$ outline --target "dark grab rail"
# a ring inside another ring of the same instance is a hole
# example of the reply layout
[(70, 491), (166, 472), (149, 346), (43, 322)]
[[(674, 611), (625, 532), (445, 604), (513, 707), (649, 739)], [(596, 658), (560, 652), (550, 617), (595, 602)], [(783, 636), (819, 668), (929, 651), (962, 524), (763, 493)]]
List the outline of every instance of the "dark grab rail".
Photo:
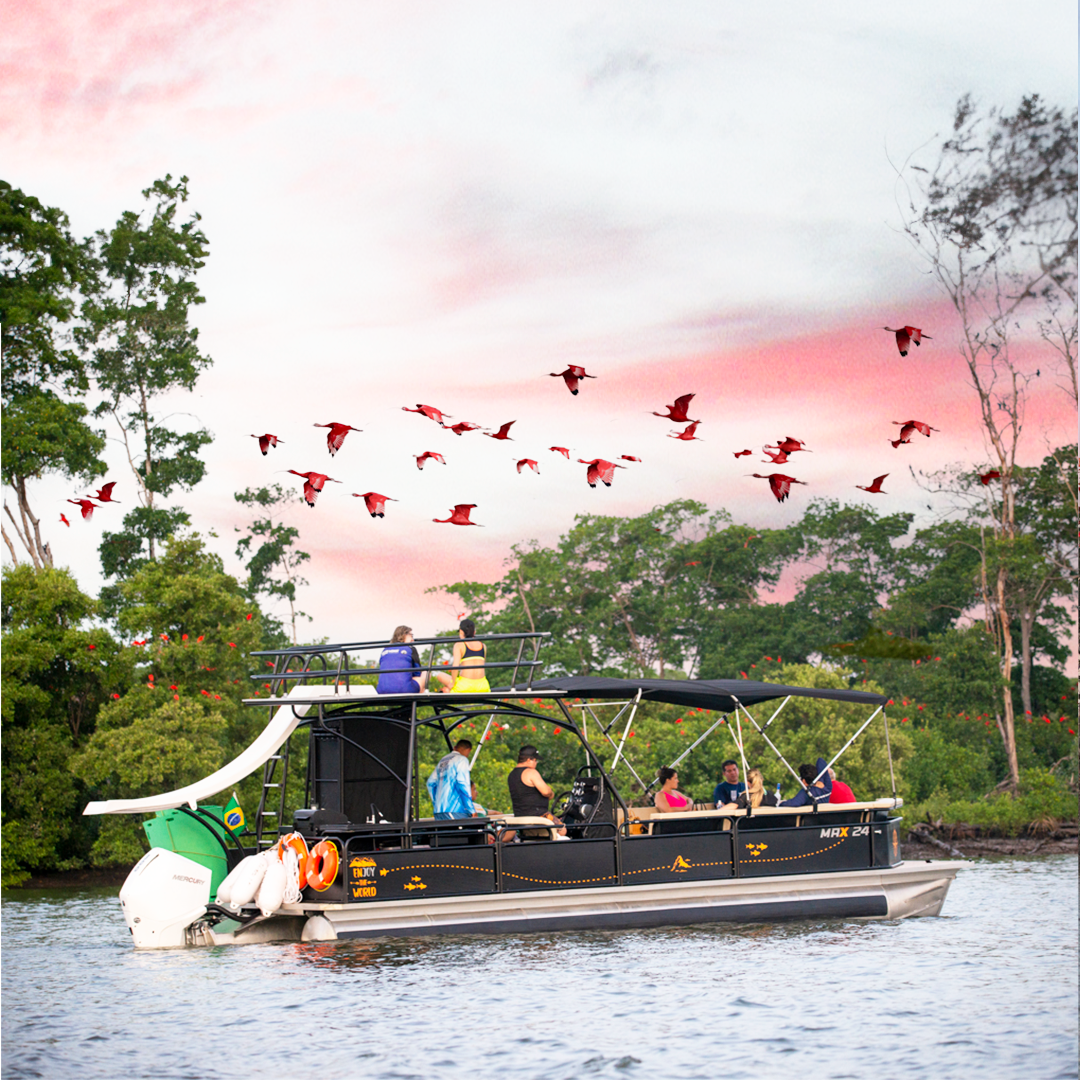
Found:
[[(249, 656), (273, 656), (277, 657), (289, 655), (306, 656), (315, 654), (348, 652), (387, 648), (395, 644), (385, 640), (363, 642), (302, 646), (249, 652)], [(408, 644), (412, 646), (448, 644), (453, 645), (463, 640), (478, 641), (503, 641), (527, 639), (546, 639), (552, 636), (551, 632), (538, 631), (477, 635), (470, 639), (463, 639), (457, 636), (438, 637), (425, 639), (416, 639)]]

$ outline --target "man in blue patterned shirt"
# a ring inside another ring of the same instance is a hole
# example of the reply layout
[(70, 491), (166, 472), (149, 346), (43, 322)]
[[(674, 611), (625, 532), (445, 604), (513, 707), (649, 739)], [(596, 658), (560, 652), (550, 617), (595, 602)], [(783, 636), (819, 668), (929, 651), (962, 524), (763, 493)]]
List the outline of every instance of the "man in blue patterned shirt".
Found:
[(477, 816), (471, 793), (469, 755), (472, 749), (472, 742), (463, 738), (455, 744), (453, 751), (442, 758), (427, 781), (427, 788), (432, 799), (435, 819), (459, 819)]

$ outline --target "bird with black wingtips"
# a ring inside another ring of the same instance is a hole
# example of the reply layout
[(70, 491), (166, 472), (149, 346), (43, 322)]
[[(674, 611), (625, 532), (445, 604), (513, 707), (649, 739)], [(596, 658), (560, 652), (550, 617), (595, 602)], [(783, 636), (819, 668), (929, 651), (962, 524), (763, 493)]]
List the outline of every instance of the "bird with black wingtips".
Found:
[(278, 446), (279, 442), (284, 442), (276, 435), (267, 433), (262, 435), (250, 435), (250, 437), (257, 439), (262, 456), (266, 456), (269, 448)]
[(901, 356), (907, 356), (912, 341), (918, 347), (923, 339), (932, 340), (930, 336), (923, 333), (921, 329), (909, 325), (898, 329), (893, 329), (886, 326), (882, 328), (895, 335), (897, 346)]
[(867, 486), (859, 485), (854, 485), (860, 489), (872, 493), (887, 493), (880, 487), (884, 480), (889, 474), (883, 474), (874, 479), (871, 485)]
[(95, 499), (100, 503), (119, 502), (112, 497), (112, 492), (118, 482), (108, 482), (99, 489), (96, 494), (87, 497)]
[(653, 412), (652, 415), (667, 419), (677, 423), (688, 423), (693, 422), (688, 414), (689, 403), (697, 394), (689, 393), (676, 398), (674, 404), (664, 406), (667, 413)]
[(911, 436), (916, 431), (929, 438), (932, 431), (940, 431), (924, 422), (916, 420), (911, 420), (903, 422), (892, 421), (894, 425), (902, 427), (898, 440), (889, 440), (893, 447), (897, 448), (902, 444), (910, 443)]
[(693, 421), (682, 431), (678, 433), (669, 433), (668, 437), (684, 441), (689, 441), (694, 440), (703, 441), (696, 435), (696, 431), (701, 422), (699, 421)]
[(340, 450), (347, 434), (351, 431), (359, 432), (363, 430), (338, 422), (331, 422), (326, 424), (314, 424), (315, 427), (328, 428), (327, 441), (328, 451), (332, 457)]
[(406, 407), (402, 407), (402, 411), (417, 413), (423, 415), (437, 423), (442, 427), (446, 427), (444, 420), (450, 418), (449, 414), (445, 414), (435, 407), (421, 404), (418, 403), (416, 409), (411, 409)]
[(473, 525), (480, 527), (479, 524), (470, 520), (470, 516), (471, 510), (476, 508), (477, 504), (456, 504), (451, 511), (451, 516), (446, 519), (431, 519), (436, 523), (447, 523), (464, 526)]
[(569, 448), (558, 446), (552, 446), (547, 449), (552, 452), (560, 453), (569, 461)]
[(384, 518), (385, 514), (385, 503), (388, 501), (399, 501), (373, 491), (361, 494), (353, 493), (353, 497), (363, 498), (367, 509), (372, 517)]
[(429, 451), (426, 451), (420, 455), (416, 455), (415, 459), (417, 463), (417, 468), (421, 471), (428, 460), (434, 460), (444, 465), (446, 464), (445, 459), (441, 453)]
[(596, 376), (588, 375), (585, 371), (584, 367), (579, 365), (568, 365), (564, 371), (557, 373), (549, 373), (550, 377), (562, 377), (571, 394), (576, 396), (579, 392), (579, 381), (587, 378), (595, 380)]
[(291, 469), (286, 471), (304, 479), (303, 498), (310, 508), (314, 508), (318, 496), (326, 482), (343, 483), (326, 475), (311, 471), (307, 472), (299, 472)]
[(520, 474), (524, 467), (530, 467), (538, 476), (539, 474), (538, 462), (533, 459), (524, 458), (516, 461), (517, 472)]
[(481, 429), (480, 425), (466, 421), (462, 421), (448, 427), (449, 430), (459, 437), (465, 433)]
[(782, 502), (789, 497), (792, 484), (801, 484), (806, 485), (807, 482), (800, 481), (784, 474), (774, 473), (769, 475), (750, 474), (753, 478), (765, 479), (769, 481), (770, 489), (778, 502)]
[(505, 440), (513, 441), (508, 433), (510, 428), (517, 421), (511, 421), (501, 425), (496, 433), (484, 432), (487, 436), (500, 441)]
[(610, 487), (613, 480), (615, 468), (624, 468), (626, 467), (603, 459), (598, 458), (590, 460), (578, 459), (578, 463), (587, 464), (587, 481), (590, 487), (595, 488), (598, 481), (603, 483), (606, 487)]

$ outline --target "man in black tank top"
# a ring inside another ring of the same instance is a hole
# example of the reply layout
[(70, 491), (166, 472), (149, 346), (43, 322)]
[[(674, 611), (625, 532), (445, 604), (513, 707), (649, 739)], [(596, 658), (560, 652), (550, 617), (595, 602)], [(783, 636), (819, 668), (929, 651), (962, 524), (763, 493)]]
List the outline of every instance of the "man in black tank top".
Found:
[[(533, 746), (527, 745), (520, 748), (517, 765), (508, 776), (508, 784), (514, 815), (520, 817), (544, 817), (556, 824), (563, 823), (550, 812), (549, 802), (554, 793), (550, 786), (544, 781), (537, 768), (538, 760), (538, 750)], [(566, 836), (566, 829), (559, 829), (558, 835)], [(528, 838), (530, 830), (524, 830), (522, 835)]]

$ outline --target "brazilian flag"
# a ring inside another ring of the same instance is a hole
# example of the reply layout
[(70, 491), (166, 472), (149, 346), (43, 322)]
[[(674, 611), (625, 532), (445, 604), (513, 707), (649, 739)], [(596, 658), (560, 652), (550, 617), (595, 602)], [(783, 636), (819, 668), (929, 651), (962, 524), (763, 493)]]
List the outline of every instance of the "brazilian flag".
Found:
[(224, 820), (227, 827), (235, 834), (241, 833), (244, 829), (245, 825), (245, 820), (243, 811), (239, 804), (235, 791), (224, 809)]

